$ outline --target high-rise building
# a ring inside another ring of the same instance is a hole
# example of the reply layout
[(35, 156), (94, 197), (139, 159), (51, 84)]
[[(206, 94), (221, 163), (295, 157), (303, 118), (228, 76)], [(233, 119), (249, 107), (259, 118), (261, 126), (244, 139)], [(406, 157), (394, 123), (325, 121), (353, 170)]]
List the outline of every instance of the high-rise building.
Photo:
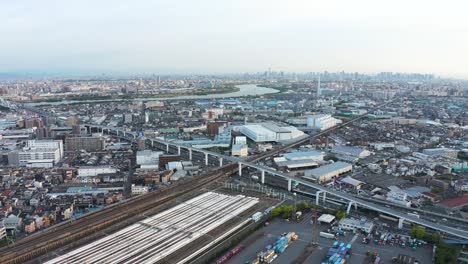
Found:
[(65, 149), (68, 151), (76, 151), (85, 150), (89, 152), (93, 152), (100, 151), (104, 149), (104, 139), (100, 137), (69, 137), (65, 138)]
[(28, 140), (26, 146), (21, 150), (16, 151), (9, 153), (8, 160), (10, 165), (26, 167), (34, 167), (49, 168), (54, 166), (63, 156), (63, 145), (62, 141), (58, 140)]
[(334, 118), (330, 115), (324, 114), (320, 114), (318, 115), (312, 115), (307, 117), (307, 126), (311, 128), (323, 130), (325, 130), (334, 126), (339, 122), (339, 120)]
[(81, 126), (79, 125), (76, 125), (72, 126), (72, 134), (76, 135), (80, 135), (81, 133)]
[(128, 124), (128, 123), (132, 123), (133, 119), (133, 115), (131, 114), (124, 114), (123, 117), (124, 120), (123, 121)]
[(75, 117), (71, 117), (67, 120), (68, 126), (74, 126), (78, 124), (78, 119)]
[(209, 136), (213, 136), (217, 135), (219, 131), (219, 127), (221, 127), (227, 125), (227, 122), (225, 121), (217, 121), (215, 122), (208, 122), (207, 127), (207, 133)]
[(320, 84), (321, 86), (320, 80), (320, 76), (318, 77), (317, 86), (317, 97), (320, 97), (322, 94), (321, 88)]

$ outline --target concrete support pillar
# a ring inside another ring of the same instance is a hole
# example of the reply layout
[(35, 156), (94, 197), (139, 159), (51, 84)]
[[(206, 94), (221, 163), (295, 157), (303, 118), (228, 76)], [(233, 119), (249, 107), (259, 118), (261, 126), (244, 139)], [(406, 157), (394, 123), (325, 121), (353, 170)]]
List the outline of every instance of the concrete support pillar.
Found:
[(316, 197), (316, 205), (319, 205), (319, 201), (320, 195), (323, 191), (317, 191), (315, 195)]
[(192, 158), (192, 149), (189, 149), (189, 159), (191, 162)]
[(222, 167), (223, 165), (223, 158), (219, 158), (219, 166)]
[(292, 180), (290, 179), (288, 179), (288, 191), (291, 191), (292, 189)]
[(239, 168), (238, 166), (238, 172), (239, 176), (242, 176), (242, 163), (239, 162), (238, 164)]
[(124, 130), (123, 132), (123, 136), (125, 137), (126, 136), (126, 132)]
[(261, 172), (261, 183), (264, 184), (265, 184), (265, 172), (263, 169)]
[(208, 160), (209, 156), (208, 153), (205, 153), (205, 164), (207, 167), (209, 163)]
[(154, 142), (155, 141), (151, 140), (151, 145), (152, 149), (154, 146)]
[(398, 225), (398, 229), (402, 229), (403, 227), (403, 223), (405, 219), (403, 218), (399, 218)]
[(181, 147), (179, 146), (177, 146), (178, 155), (182, 154), (181, 153)]
[(323, 192), (323, 201), (325, 204), (326, 200), (326, 196), (327, 192)]
[[(347, 208), (346, 213), (349, 214), (351, 209), (352, 205), (356, 203), (352, 201), (350, 201)], [(355, 206), (356, 208), (356, 205)]]
[(166, 152), (169, 153), (169, 145), (170, 144), (166, 143)]

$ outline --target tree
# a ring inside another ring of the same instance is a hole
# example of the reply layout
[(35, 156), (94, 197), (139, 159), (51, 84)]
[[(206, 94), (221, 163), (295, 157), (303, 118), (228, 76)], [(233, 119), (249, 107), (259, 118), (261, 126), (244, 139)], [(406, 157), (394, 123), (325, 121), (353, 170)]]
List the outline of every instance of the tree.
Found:
[(296, 206), (297, 210), (302, 211), (306, 210), (310, 208), (308, 203), (306, 201), (303, 201), (299, 202)]
[(281, 216), (284, 218), (288, 218), (290, 217), (293, 210), (293, 207), (291, 206), (283, 205), (273, 209), (272, 212), (272, 216)]
[(441, 240), (441, 235), (438, 233), (433, 233), (431, 236), (431, 242), (435, 244), (439, 243)]
[(411, 229), (410, 234), (411, 236), (420, 239), (424, 239), (426, 236), (426, 232), (424, 228), (420, 226), (416, 226)]
[(451, 247), (450, 247), (444, 243), (439, 243), (436, 250), (435, 257), (435, 263), (438, 264), (453, 264), (457, 263), (457, 253), (455, 248)]
[(343, 211), (342, 210), (338, 210), (335, 215), (335, 216), (337, 219), (341, 219), (346, 217), (346, 213)]

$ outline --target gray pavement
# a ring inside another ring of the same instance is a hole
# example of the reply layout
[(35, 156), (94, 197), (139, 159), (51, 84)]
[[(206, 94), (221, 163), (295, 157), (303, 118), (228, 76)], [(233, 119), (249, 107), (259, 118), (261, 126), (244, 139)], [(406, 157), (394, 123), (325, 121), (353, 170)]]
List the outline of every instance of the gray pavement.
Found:
[[(269, 225), (258, 230), (243, 241), (245, 248), (226, 263), (232, 264), (245, 263), (255, 259), (257, 252), (264, 250), (267, 245), (272, 244), (283, 232), (295, 232), (299, 235), (299, 239), (291, 244), (284, 253), (278, 256), (273, 262), (283, 264), (292, 263), (302, 254), (313, 237), (311, 221), (311, 214), (306, 214), (298, 223), (294, 222), (288, 222), (283, 219), (275, 219)], [(415, 257), (421, 263), (432, 263), (432, 245), (426, 245), (413, 251), (409, 248), (402, 248), (397, 246), (381, 245), (377, 245), (372, 242), (369, 244), (361, 244), (363, 235), (353, 234), (348, 234), (344, 237), (339, 237), (338, 241), (352, 243), (353, 255), (347, 264), (359, 264), (366, 263), (366, 253), (369, 249), (372, 252), (377, 251), (381, 258), (381, 263), (391, 263), (392, 257), (404, 254)], [(321, 262), (325, 257), (329, 247), (333, 244), (333, 239), (322, 238), (317, 236), (319, 244), (307, 258), (304, 263), (316, 264)], [(319, 226), (318, 231), (326, 231), (327, 226)]]

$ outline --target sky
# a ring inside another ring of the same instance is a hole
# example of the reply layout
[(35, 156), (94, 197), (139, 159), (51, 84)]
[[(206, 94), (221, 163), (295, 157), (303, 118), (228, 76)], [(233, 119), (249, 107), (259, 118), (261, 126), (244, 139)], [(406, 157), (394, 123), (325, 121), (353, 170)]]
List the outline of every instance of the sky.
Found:
[(297, 72), (338, 71), (373, 73), (384, 71), (431, 73), (448, 77), (468, 78), (468, 1), (447, 0), (443, 1), (423, 0), (280, 0), (66, 0), (0, 0), (0, 73), (28, 73), (32, 72), (74, 74), (110, 73), (135, 74), (231, 73), (262, 72), (270, 68), (274, 71)]

